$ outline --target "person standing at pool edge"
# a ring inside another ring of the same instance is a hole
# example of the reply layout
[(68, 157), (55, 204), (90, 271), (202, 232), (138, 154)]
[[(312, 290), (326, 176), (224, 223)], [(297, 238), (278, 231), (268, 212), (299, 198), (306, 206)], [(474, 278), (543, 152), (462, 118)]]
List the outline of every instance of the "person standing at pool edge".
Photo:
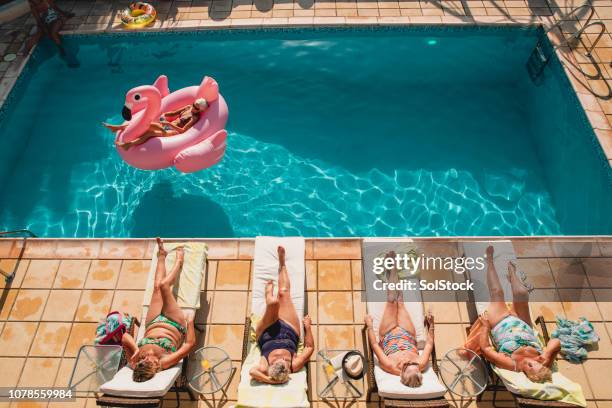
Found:
[(41, 39), (42, 35), (46, 35), (56, 44), (62, 55), (66, 55), (63, 47), (61, 38), (59, 33), (68, 18), (74, 17), (74, 13), (64, 11), (55, 4), (53, 0), (28, 0), (32, 14), (37, 22), (38, 30), (28, 42), (26, 46), (27, 52), (37, 42)]

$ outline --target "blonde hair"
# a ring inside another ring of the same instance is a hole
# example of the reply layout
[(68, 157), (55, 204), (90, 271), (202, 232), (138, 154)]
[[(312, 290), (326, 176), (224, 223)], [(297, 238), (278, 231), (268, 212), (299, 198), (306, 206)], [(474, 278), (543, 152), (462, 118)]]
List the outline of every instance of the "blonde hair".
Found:
[(411, 365), (405, 365), (400, 374), (400, 382), (404, 385), (413, 388), (417, 388), (421, 386), (423, 377), (422, 373), (418, 370), (407, 370)]
[(533, 382), (538, 383), (552, 382), (552, 369), (542, 365), (540, 369), (534, 372), (530, 371), (525, 373), (528, 379)]
[(270, 378), (274, 381), (282, 382), (283, 383), (288, 381), (289, 377), (289, 372), (287, 367), (284, 361), (280, 360), (270, 365), (268, 369), (268, 374)]
[(199, 110), (203, 110), (207, 108), (208, 106), (208, 102), (203, 98), (200, 98), (196, 99), (193, 105), (197, 107)]
[(157, 371), (155, 366), (151, 362), (144, 360), (140, 360), (135, 366), (133, 372), (133, 381), (138, 382), (144, 382), (149, 380), (154, 377)]

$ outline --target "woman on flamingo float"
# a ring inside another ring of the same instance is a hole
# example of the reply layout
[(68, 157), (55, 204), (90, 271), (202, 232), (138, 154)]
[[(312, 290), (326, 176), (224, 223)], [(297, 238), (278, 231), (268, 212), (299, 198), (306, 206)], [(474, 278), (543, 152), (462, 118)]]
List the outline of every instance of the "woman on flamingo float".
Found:
[[(177, 135), (183, 133), (192, 127), (199, 119), (201, 114), (208, 106), (207, 101), (203, 98), (199, 98), (191, 105), (187, 105), (177, 110), (164, 113), (161, 117), (159, 122), (151, 122), (148, 129), (144, 134), (132, 141), (122, 143), (116, 142), (117, 146), (124, 148), (126, 150), (133, 146), (141, 145), (153, 137), (165, 137)], [(110, 129), (114, 133), (127, 128), (128, 124), (114, 125), (103, 123), (103, 125)]]

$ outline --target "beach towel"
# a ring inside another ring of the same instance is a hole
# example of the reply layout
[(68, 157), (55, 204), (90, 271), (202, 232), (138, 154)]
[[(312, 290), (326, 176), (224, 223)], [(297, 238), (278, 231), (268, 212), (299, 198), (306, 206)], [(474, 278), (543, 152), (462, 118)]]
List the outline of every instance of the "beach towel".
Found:
[(561, 355), (567, 360), (574, 363), (579, 363), (587, 359), (587, 348), (595, 345), (599, 342), (599, 337), (595, 331), (593, 326), (586, 318), (582, 317), (577, 321), (570, 320), (557, 316), (556, 322), (558, 327), (552, 332), (551, 337), (560, 339), (561, 345)]

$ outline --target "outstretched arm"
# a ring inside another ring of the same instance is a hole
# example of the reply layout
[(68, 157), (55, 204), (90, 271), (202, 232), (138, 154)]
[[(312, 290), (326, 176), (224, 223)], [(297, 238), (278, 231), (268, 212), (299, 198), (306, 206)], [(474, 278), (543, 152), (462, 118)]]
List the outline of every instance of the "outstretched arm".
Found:
[(561, 348), (561, 343), (559, 339), (555, 338), (556, 339), (551, 339), (548, 343), (539, 360), (544, 365), (550, 368)]
[(187, 105), (183, 107), (172, 111), (165, 112), (162, 116), (167, 119), (168, 118), (175, 117), (177, 116), (185, 110), (189, 108), (190, 110), (191, 106), (192, 105)]
[(310, 316), (306, 315), (304, 318), (304, 348), (301, 354), (297, 356), (293, 359), (292, 368), (292, 372), (296, 372), (300, 370), (309, 360), (314, 351), (314, 337), (313, 337), (311, 324), (312, 324)]
[(435, 329), (433, 317), (434, 316), (428, 315), (427, 320), (428, 334), (426, 343), (424, 348), (419, 358), (419, 369), (422, 373), (428, 365), (434, 346), (435, 336)]
[(133, 357), (137, 354), (139, 349), (133, 337), (129, 333), (124, 333), (121, 340), (122, 345), (126, 353), (126, 358), (129, 363), (133, 363), (132, 361)]

